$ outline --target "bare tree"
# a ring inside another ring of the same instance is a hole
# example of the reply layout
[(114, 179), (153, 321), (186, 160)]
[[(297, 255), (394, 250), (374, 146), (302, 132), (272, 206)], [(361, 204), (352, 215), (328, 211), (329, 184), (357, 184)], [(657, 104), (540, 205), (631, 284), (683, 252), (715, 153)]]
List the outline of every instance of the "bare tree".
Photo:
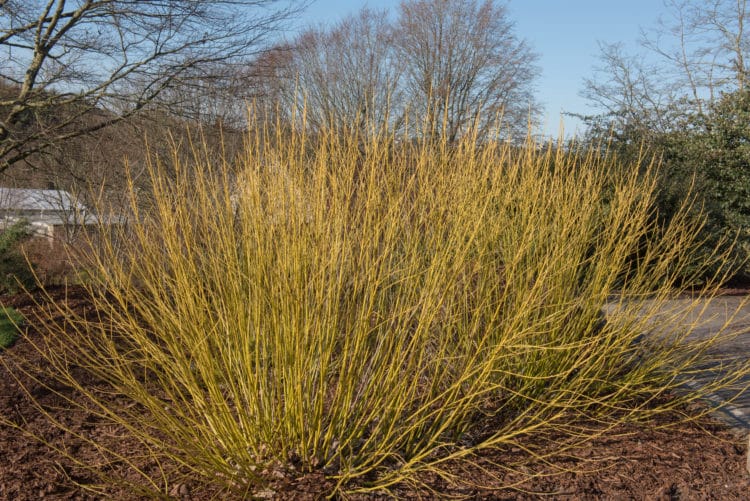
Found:
[(222, 128), (243, 129), (246, 125), (246, 103), (253, 99), (254, 93), (243, 74), (244, 69), (220, 62), (203, 68), (196, 68), (186, 71), (173, 86), (163, 91), (149, 106), (160, 110), (164, 108), (171, 109), (172, 114), (199, 124), (217, 126)]
[(365, 9), (329, 29), (318, 28), (307, 30), (289, 44), (289, 56), (275, 74), (282, 105), (288, 118), (293, 114), (299, 117), (304, 106), (308, 125), (387, 126), (397, 128), (409, 120), (413, 129), (422, 134), (425, 126), (435, 133), (442, 133), (443, 126), (450, 140), (455, 140), (477, 117), (481, 117), (482, 134), (496, 123), (497, 115), (502, 115), (505, 124), (524, 134), (537, 109), (533, 96), (533, 83), (539, 72), (534, 64), (536, 56), (523, 41), (515, 36), (505, 8), (490, 0), (479, 3), (475, 0), (408, 0), (403, 2), (394, 21), (388, 13)]
[(656, 28), (642, 33), (642, 44), (674, 68), (676, 78), (682, 85), (686, 94), (695, 102), (701, 112), (703, 101), (715, 102), (722, 90), (742, 90), (745, 86), (748, 72), (747, 61), (750, 39), (744, 27), (750, 14), (746, 0), (665, 0), (665, 5), (669, 10), (670, 18), (659, 20)]
[(194, 103), (197, 95), (212, 97), (205, 91), (232, 73), (228, 68), (243, 67), (249, 59), (262, 51), (270, 36), (307, 3), (276, 0), (0, 0), (0, 125), (0, 173), (17, 162), (67, 140), (102, 129), (153, 106), (180, 114), (185, 111), (186, 90)]
[(396, 40), (400, 60), (406, 65), (405, 84), (408, 106), (418, 122), (421, 117), (426, 117), (428, 127), (437, 132), (444, 128), (448, 138), (452, 140), (458, 137), (477, 116), (482, 117), (485, 131), (493, 124), (496, 114), (502, 114), (505, 124), (518, 132), (527, 130), (529, 120), (534, 117), (537, 107), (533, 97), (534, 81), (540, 72), (535, 65), (537, 57), (525, 42), (516, 36), (506, 8), (491, 0), (407, 0), (401, 3)]
[(243, 72), (243, 81), (251, 91), (251, 97), (248, 102), (255, 116), (253, 120), (273, 122), (278, 118), (289, 120), (288, 109), (282, 109), (284, 105), (288, 108), (289, 93), (293, 86), (296, 79), (292, 71), (294, 54), (291, 45), (287, 43), (281, 43), (266, 51), (253, 60)]
[(662, 131), (681, 124), (674, 121), (674, 111), (703, 116), (708, 105), (717, 102), (723, 92), (742, 90), (747, 86), (748, 66), (750, 59), (750, 33), (745, 29), (750, 17), (747, 0), (664, 0), (668, 16), (660, 18), (653, 29), (642, 30), (640, 42), (643, 53), (636, 55), (626, 55), (619, 45), (601, 44), (600, 66), (596, 69), (594, 77), (586, 80), (582, 94), (608, 114), (616, 115), (634, 126), (639, 120)]
[(291, 43), (291, 51), (284, 78), (279, 80), (282, 90), (282, 101), (289, 110), (296, 108), (299, 117), (304, 106), (308, 124), (314, 127), (325, 125), (366, 127), (392, 125), (398, 122), (398, 105), (401, 101), (398, 91), (399, 78), (402, 71), (402, 64), (394, 57), (393, 30), (386, 11), (376, 11), (365, 8), (355, 15), (348, 17), (330, 29), (308, 29)]
[(630, 128), (642, 131), (663, 132), (670, 127), (670, 112), (675, 99), (676, 88), (663, 73), (663, 67), (645, 62), (643, 57), (639, 55), (634, 56), (626, 54), (621, 43), (606, 44), (600, 43), (599, 65), (594, 69), (594, 77), (585, 79), (585, 87), (581, 95), (596, 105), (602, 112), (606, 120), (606, 127), (619, 131)]

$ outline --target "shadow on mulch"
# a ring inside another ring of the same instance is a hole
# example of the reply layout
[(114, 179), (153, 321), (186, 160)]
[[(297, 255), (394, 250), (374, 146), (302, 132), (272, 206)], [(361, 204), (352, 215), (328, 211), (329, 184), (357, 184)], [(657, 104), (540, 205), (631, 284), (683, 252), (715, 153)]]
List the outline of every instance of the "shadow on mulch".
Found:
[[(437, 478), (423, 477), (429, 487), (419, 491), (404, 487), (392, 492), (401, 499), (459, 496), (488, 500), (536, 499), (714, 499), (718, 500), (747, 499), (750, 492), (750, 475), (746, 470), (747, 441), (721, 424), (707, 418), (666, 428), (668, 417), (636, 425), (624, 425), (571, 451), (565, 456), (556, 458), (553, 465), (531, 461), (523, 451), (511, 448), (479, 457), (475, 466), (455, 465), (455, 474), (464, 482), (460, 487)], [(0, 416), (18, 424), (25, 432), (36, 435), (85, 464), (103, 465), (104, 456), (81, 437), (95, 438), (124, 456), (133, 458), (139, 468), (157, 475), (159, 469), (151, 459), (137, 459), (143, 455), (139, 445), (124, 432), (85, 410), (71, 406), (65, 399), (82, 397), (68, 388), (46, 389), (27, 378), (20, 377), (49, 415), (69, 427), (70, 433), (51, 426), (49, 421), (37, 408), (8, 371), (7, 365), (0, 362)], [(15, 429), (2, 428), (0, 437), (0, 499), (28, 500), (35, 499), (134, 499), (134, 494), (113, 485), (101, 495), (89, 494), (80, 485), (97, 483), (97, 478), (65, 455)], [(284, 480), (275, 487), (275, 496), (282, 499), (320, 499), (331, 486), (321, 474), (312, 474), (295, 480)], [(176, 474), (175, 478), (165, 490), (172, 498), (201, 500), (213, 497), (228, 499), (222, 493)], [(40, 338), (31, 326), (26, 337), (5, 353), (0, 353), (0, 359), (11, 357), (32, 367), (40, 362), (39, 355), (29, 342)], [(33, 318), (35, 304), (32, 298), (21, 294), (0, 298), (2, 304), (14, 307), (28, 318)], [(80, 312), (92, 307), (81, 289), (52, 290), (57, 299), (66, 298)], [(136, 478), (123, 462), (111, 462), (102, 469), (115, 475)], [(501, 465), (524, 463), (520, 473), (504, 472)], [(501, 487), (519, 481), (527, 474), (537, 475), (513, 490)], [(112, 405), (129, 405), (124, 399), (112, 396)], [(471, 483), (498, 487), (494, 489), (467, 488)], [(96, 386), (98, 381), (85, 381), (86, 385)], [(363, 499), (372, 499), (378, 496), (354, 496)]]

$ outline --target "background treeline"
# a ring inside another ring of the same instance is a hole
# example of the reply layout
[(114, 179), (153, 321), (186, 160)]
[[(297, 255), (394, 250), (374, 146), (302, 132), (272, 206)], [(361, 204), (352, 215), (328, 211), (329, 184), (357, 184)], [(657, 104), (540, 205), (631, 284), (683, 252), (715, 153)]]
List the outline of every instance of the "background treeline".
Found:
[[(8, 0), (0, 3), (0, 64), (0, 172), (3, 184), (28, 187), (55, 187), (79, 193), (104, 185), (108, 196), (116, 197), (125, 179), (123, 157), (137, 180), (148, 158), (166, 154), (176, 144), (189, 153), (190, 138), (199, 135), (230, 161), (248, 126), (248, 106), (273, 128), (304, 125), (313, 131), (327, 125), (375, 129), (386, 127), (415, 134), (429, 131), (436, 136), (445, 130), (453, 141), (466, 131), (478, 115), (487, 121), (480, 130), (522, 139), (539, 111), (533, 92), (539, 69), (529, 45), (517, 36), (505, 6), (493, 1), (410, 0), (402, 3), (396, 13), (364, 9), (328, 27), (307, 28), (291, 38), (282, 35), (311, 3), (303, 1), (259, 0), (145, 0), (109, 0), (86, 2)], [(501, 114), (504, 130), (489, 130)]]
[[(393, 12), (365, 8), (334, 24), (307, 28), (285, 38), (292, 21), (303, 19), (310, 2), (271, 0), (105, 0), (93, 2), (9, 0), (0, 3), (0, 181), (4, 185), (47, 188), (52, 186), (83, 194), (95, 186), (115, 203), (126, 179), (124, 157), (135, 181), (141, 182), (148, 158), (165, 158), (176, 150), (190, 154), (191, 139), (201, 135), (215, 154), (231, 163), (247, 133), (248, 107), (271, 127), (291, 128), (304, 126), (313, 133), (326, 127), (353, 128), (366, 134), (385, 129), (414, 136), (443, 135), (455, 142), (471, 128), (480, 140), (489, 137), (518, 141), (537, 125), (540, 109), (534, 89), (540, 71), (534, 51), (516, 32), (506, 5), (490, 0), (405, 0)], [(655, 156), (662, 162), (657, 218), (661, 224), (669, 220), (689, 191), (709, 217), (705, 232), (708, 250), (718, 239), (739, 240), (735, 255), (741, 276), (750, 276), (750, 267), (742, 264), (750, 254), (748, 144), (748, 65), (747, 2), (731, 0), (667, 0), (667, 17), (641, 33), (641, 53), (628, 54), (622, 44), (601, 44), (600, 63), (581, 91), (600, 112), (582, 117), (588, 129), (577, 141), (614, 151), (622, 164), (647, 163)]]
[(413, 0), (402, 3), (396, 13), (364, 9), (329, 28), (311, 28), (292, 40), (279, 67), (282, 78), (274, 80), (280, 111), (288, 121), (305, 111), (307, 123), (314, 127), (326, 124), (342, 126), (409, 128), (409, 131), (432, 131), (436, 135), (444, 131), (452, 142), (469, 129), (477, 116), (482, 117), (479, 133), (499, 132), (491, 130), (500, 114), (508, 130), (498, 131), (505, 137), (525, 136), (529, 122), (535, 118), (538, 107), (535, 100), (533, 83), (540, 71), (535, 65), (536, 57), (526, 42), (516, 36), (506, 8), (494, 2), (427, 0)]

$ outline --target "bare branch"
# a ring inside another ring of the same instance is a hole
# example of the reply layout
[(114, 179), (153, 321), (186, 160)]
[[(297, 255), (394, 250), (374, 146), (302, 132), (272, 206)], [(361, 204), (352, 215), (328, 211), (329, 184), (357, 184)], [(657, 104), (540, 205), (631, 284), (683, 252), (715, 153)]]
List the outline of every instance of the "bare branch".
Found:
[(405, 84), (410, 109), (418, 116), (427, 116), (428, 126), (437, 132), (444, 128), (449, 138), (456, 139), (477, 115), (487, 119), (484, 127), (489, 127), (496, 114), (502, 114), (506, 123), (518, 131), (526, 129), (537, 108), (533, 95), (533, 82), (540, 72), (534, 63), (537, 57), (523, 40), (516, 38), (505, 7), (488, 0), (479, 3), (475, 0), (414, 0), (402, 3), (396, 38), (400, 58), (407, 64)]
[(330, 124), (338, 126), (376, 126), (395, 125), (397, 111), (392, 107), (401, 101), (398, 91), (398, 85), (403, 66), (395, 56), (393, 44), (393, 30), (388, 20), (388, 12), (363, 9), (358, 14), (347, 18), (328, 31), (311, 29), (303, 33), (294, 41), (281, 78), (277, 81), (280, 88), (280, 96), (289, 116), (295, 107), (299, 112), (305, 106), (308, 124), (314, 127)]
[(307, 1), (277, 0), (82, 0), (74, 3), (61, 0), (4, 0), (0, 5), (0, 65), (4, 68), (0, 80), (0, 173), (14, 162), (44, 150), (51, 144), (96, 131), (157, 105), (174, 113), (185, 111), (172, 98), (178, 95), (177, 87), (188, 86), (209, 96), (214, 75), (228, 75), (228, 68), (239, 68), (265, 50), (285, 21), (305, 7)]
[(479, 3), (474, 0), (409, 0), (402, 3), (397, 18), (392, 22), (386, 13), (365, 9), (328, 30), (312, 28), (292, 41), (288, 59), (280, 59), (274, 80), (284, 113), (291, 116), (305, 107), (308, 124), (316, 127), (325, 124), (355, 126), (400, 127), (407, 122), (439, 132), (444, 127), (450, 139), (456, 139), (479, 114), (484, 118), (482, 133), (488, 133), (496, 115), (502, 113), (508, 125), (524, 132), (537, 107), (533, 97), (533, 81), (537, 76), (536, 57), (525, 42), (517, 38), (504, 8), (489, 0)]
[[(655, 28), (641, 32), (641, 45), (645, 52), (636, 56), (627, 55), (613, 45), (602, 45), (600, 59), (603, 65), (596, 69), (594, 78), (586, 80), (583, 95), (620, 122), (655, 131), (668, 131), (678, 123), (669, 118), (679, 109), (683, 115), (692, 114), (700, 116), (725, 93), (745, 89), (748, 71), (747, 63), (750, 44), (745, 28), (749, 14), (746, 0), (665, 0), (668, 16), (659, 20)], [(653, 64), (646, 65), (643, 60), (652, 60)]]

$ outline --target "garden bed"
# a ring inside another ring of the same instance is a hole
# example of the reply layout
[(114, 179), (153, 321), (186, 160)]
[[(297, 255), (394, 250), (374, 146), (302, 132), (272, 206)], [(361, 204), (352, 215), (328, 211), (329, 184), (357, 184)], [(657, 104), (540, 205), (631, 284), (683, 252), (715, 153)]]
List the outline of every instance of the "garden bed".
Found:
[[(457, 463), (451, 468), (464, 483), (452, 485), (442, 479), (423, 477), (427, 487), (421, 493), (405, 487), (393, 491), (400, 498), (431, 497), (430, 488), (441, 496), (452, 495), (484, 499), (529, 499), (551, 495), (556, 499), (745, 499), (750, 489), (750, 476), (745, 469), (747, 440), (716, 422), (706, 419), (665, 428), (670, 419), (664, 416), (660, 421), (618, 427), (615, 431), (570, 451), (569, 455), (550, 464), (530, 459), (519, 449), (499, 450), (479, 460), (487, 466), (492, 478), (478, 466), (469, 468)], [(46, 389), (26, 377), (20, 379), (48, 415), (40, 411), (4, 365), (0, 363), (0, 415), (18, 424), (22, 431), (6, 427), (0, 434), (0, 499), (132, 499), (134, 495), (113, 485), (105, 495), (88, 494), (80, 485), (93, 484), (99, 480), (81, 464), (101, 464), (105, 457), (82, 437), (93, 438), (132, 460), (137, 467), (157, 475), (162, 471), (174, 471), (174, 479), (165, 483), (165, 490), (175, 498), (190, 499), (225, 498), (225, 494), (207, 486), (184, 480), (177, 467), (164, 464), (159, 468), (124, 431), (104, 422), (93, 413), (72, 407), (65, 399), (81, 398), (75, 391), (62, 387)], [(330, 488), (322, 473), (314, 473), (298, 478), (280, 478), (273, 488), (259, 494), (291, 499), (315, 499), (323, 496)], [(12, 357), (32, 368), (43, 362), (31, 343), (41, 338), (31, 327), (26, 339), (20, 339), (2, 358)], [(83, 291), (57, 289), (53, 294), (59, 301), (65, 298), (81, 313), (92, 307)], [(3, 297), (2, 304), (16, 308), (28, 319), (33, 319), (35, 302), (27, 295)], [(497, 464), (525, 463), (519, 470), (539, 475), (510, 489), (502, 487), (519, 481), (521, 473), (502, 473)], [(102, 469), (116, 476), (127, 477), (132, 474), (124, 462), (115, 462)], [(101, 383), (80, 373), (87, 388), (96, 389)], [(108, 398), (112, 406), (132, 405), (123, 398), (113, 396)], [(471, 483), (497, 486), (496, 490), (470, 488)], [(50, 418), (65, 424), (69, 431), (50, 426)], [(41, 437), (47, 444), (30, 438), (27, 433)], [(61, 451), (67, 451), (80, 465)], [(35, 373), (43, 376), (41, 368)], [(542, 436), (537, 441), (550, 439)]]

